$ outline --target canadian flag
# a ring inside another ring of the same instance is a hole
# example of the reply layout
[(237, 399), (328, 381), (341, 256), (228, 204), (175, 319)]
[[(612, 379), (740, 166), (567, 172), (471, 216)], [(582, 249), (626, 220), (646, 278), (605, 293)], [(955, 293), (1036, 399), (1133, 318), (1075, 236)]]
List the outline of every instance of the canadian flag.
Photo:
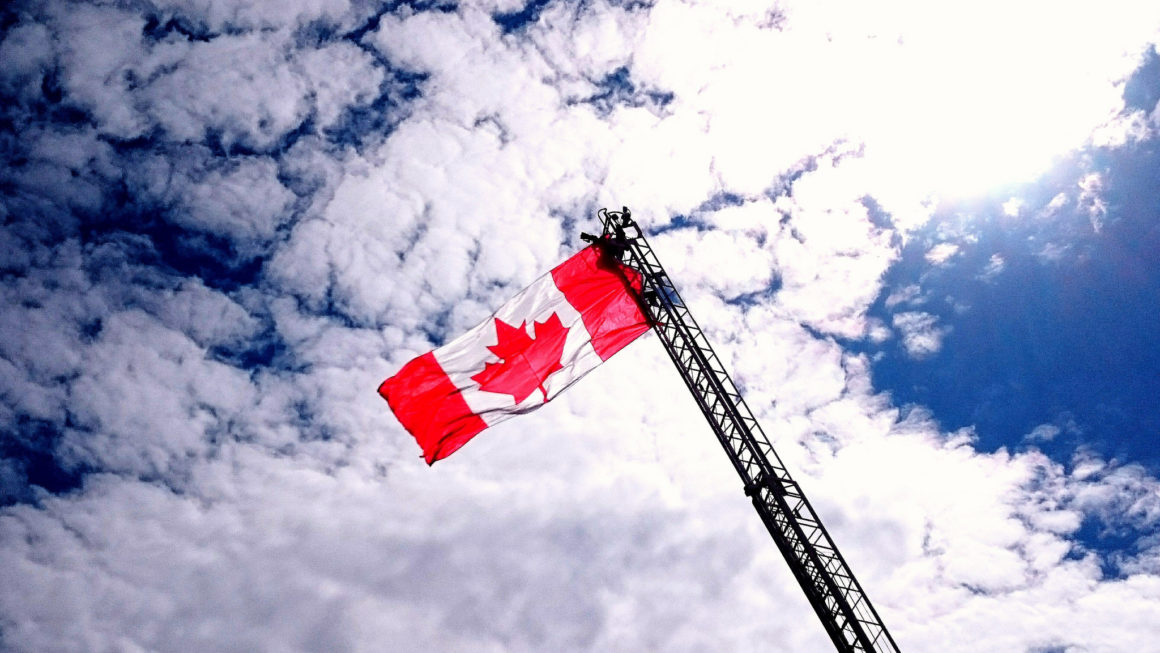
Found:
[(565, 261), (511, 299), (484, 322), (438, 349), (413, 359), (380, 385), (379, 391), (403, 426), (415, 437), (429, 465), (450, 455), (485, 428), (543, 405), (650, 328), (635, 298), (641, 287), (639, 274), (604, 252), (599, 245), (591, 245)]

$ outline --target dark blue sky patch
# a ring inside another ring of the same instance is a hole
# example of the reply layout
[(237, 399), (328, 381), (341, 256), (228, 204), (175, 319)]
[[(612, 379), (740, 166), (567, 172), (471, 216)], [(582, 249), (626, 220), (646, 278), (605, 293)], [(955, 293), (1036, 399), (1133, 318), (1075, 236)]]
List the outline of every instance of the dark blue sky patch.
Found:
[[(859, 200), (867, 212), (867, 216), (872, 225), (880, 229), (889, 229), (893, 228), (893, 222), (891, 216), (874, 197), (866, 196)], [(901, 238), (895, 234), (895, 246), (901, 245)]]
[(56, 454), (55, 449), (61, 435), (59, 425), (31, 418), (26, 415), (19, 415), (15, 421), (6, 425), (0, 435), (0, 461), (11, 472), (20, 476), (0, 489), (0, 506), (31, 501), (35, 498), (30, 488), (35, 486), (54, 494), (67, 493), (80, 487), (86, 474), (90, 473), (92, 469), (81, 466), (65, 466)]
[(265, 151), (253, 147), (244, 140), (236, 139), (233, 134), (228, 134), (219, 127), (207, 126), (204, 131), (204, 137), (201, 142), (217, 158), (254, 156), (266, 153)]
[(418, 327), (433, 347), (438, 347), (443, 345), (459, 334), (451, 331), (451, 319), (452, 309), (448, 307), (433, 315)]
[(823, 160), (830, 160), (836, 162), (847, 156), (861, 156), (863, 151), (863, 145), (852, 146), (844, 140), (838, 140), (819, 153), (805, 157), (774, 180), (764, 194), (773, 201), (782, 196), (792, 196), (793, 184), (805, 174), (816, 171)]
[(222, 22), (220, 29), (214, 29), (200, 18), (188, 15), (191, 11), (178, 10), (146, 11), (144, 16), (145, 22), (142, 28), (142, 35), (148, 44), (173, 39), (181, 39), (189, 41), (208, 42), (223, 36), (235, 36), (265, 29), (261, 26), (249, 24), (240, 24), (228, 21)]
[(81, 341), (87, 344), (92, 343), (102, 333), (105, 324), (101, 318), (97, 317), (82, 322), (79, 326)]
[(252, 257), (241, 254), (230, 240), (216, 234), (175, 228), (160, 221), (145, 221), (137, 231), (149, 237), (156, 251), (156, 258), (148, 261), (171, 271), (178, 276), (199, 278), (209, 287), (227, 292), (251, 285), (257, 281), (264, 261), (262, 257)]
[(390, 10), (394, 13), (399, 13), (405, 11), (411, 13), (431, 12), (440, 13), (453, 13), (457, 11), (459, 7), (459, 3), (452, 0), (397, 0), (399, 1), (389, 3)]
[(598, 80), (592, 80), (596, 90), (590, 95), (570, 102), (570, 104), (590, 104), (600, 116), (607, 116), (620, 107), (629, 107), (634, 108), (647, 107), (655, 113), (662, 111), (675, 97), (672, 92), (646, 87), (635, 82), (628, 67), (621, 66)]
[[(324, 418), (317, 414), (312, 403), (305, 400), (293, 401), (290, 407), (293, 412), (293, 416), (290, 422), (297, 430), (302, 441), (332, 441), (336, 435), (334, 429), (327, 425)], [(292, 453), (288, 451), (284, 453)]]
[(701, 232), (712, 230), (711, 226), (705, 222), (702, 216), (727, 208), (745, 205), (745, 198), (737, 194), (729, 192), (718, 192), (692, 210), (689, 214), (680, 214), (673, 216), (669, 222), (663, 225), (651, 226), (647, 229), (649, 235), (657, 235), (676, 230), (685, 229), (694, 229)]
[(719, 211), (726, 208), (742, 206), (745, 202), (745, 198), (738, 194), (726, 191), (716, 193), (707, 200), (694, 209), (694, 214)]
[[(382, 328), (382, 324), (369, 321), (351, 314), (347, 309), (348, 301), (338, 289), (342, 286), (332, 270), (326, 284), (326, 291), (322, 298), (310, 297), (294, 294), (298, 312), (307, 316), (323, 318), (344, 328), (351, 329), (377, 329)], [(292, 367), (286, 363), (282, 367)]]
[(518, 11), (493, 14), (492, 18), (505, 34), (521, 31), (536, 23), (544, 9), (551, 4), (552, 0), (531, 0)]
[(266, 321), (261, 332), (249, 337), (232, 342), (217, 344), (209, 349), (209, 356), (215, 360), (241, 369), (254, 371), (258, 370), (303, 371), (304, 367), (294, 356), (292, 349), (275, 329), (272, 319), (267, 316), (262, 316)]
[(177, 208), (137, 194), (137, 189), (122, 183), (111, 187), (104, 210), (79, 222), (77, 236), (84, 245), (91, 247), (106, 243), (114, 243), (140, 264), (157, 267), (166, 274), (181, 277), (196, 276), (211, 288), (229, 291), (254, 283), (257, 279), (263, 263), (262, 247), (255, 248), (249, 244), (243, 249), (229, 237), (173, 224), (170, 214)]
[(205, 24), (180, 15), (167, 15), (153, 14), (148, 16), (142, 30), (143, 35), (147, 41), (161, 41), (176, 36), (191, 41), (207, 42), (221, 35), (211, 31)]
[(298, 40), (306, 44), (315, 39), (319, 45), (335, 40), (346, 40), (367, 53), (384, 70), (384, 78), (375, 97), (367, 103), (349, 106), (335, 122), (321, 130), (321, 135), (332, 143), (341, 147), (351, 147), (360, 152), (370, 143), (379, 142), (391, 133), (409, 114), (408, 105), (422, 96), (424, 86), (430, 75), (424, 71), (406, 69), (394, 63), (378, 48), (364, 42), (364, 37), (379, 30), (383, 16), (399, 12), (415, 13), (429, 11), (446, 13), (456, 11), (458, 7), (457, 3), (443, 1), (421, 2), (389, 2), (356, 27), (341, 34), (328, 24), (322, 23), (306, 25), (299, 29)]
[[(744, 309), (759, 306), (769, 306), (774, 302), (776, 293), (781, 289), (782, 283), (780, 279), (774, 279), (767, 287), (761, 290), (744, 293), (731, 297), (724, 298), (725, 303), (740, 307)], [(825, 339), (824, 335), (810, 331), (821, 339)]]
[(322, 18), (299, 25), (295, 30), (293, 39), (296, 46), (305, 49), (316, 49), (341, 39), (346, 36), (342, 30), (341, 26), (326, 18)]
[(294, 146), (299, 140), (316, 132), (315, 123), (315, 118), (313, 112), (294, 128), (290, 130), (283, 135), (273, 149), (279, 155), (284, 154)]
[(1096, 551), (1109, 554), (1099, 556), (1100, 569), (1103, 579), (1124, 578), (1126, 575), (1121, 568), (1124, 556), (1139, 553), (1140, 532), (1138, 528), (1125, 525), (1109, 524), (1098, 517), (1089, 515), (1083, 522), (1074, 537), (1086, 547)]
[[(1119, 150), (1086, 153), (1076, 159), (1106, 161), (1102, 198), (1108, 208), (1097, 233), (1086, 205), (1077, 205), (1076, 160), (1062, 166), (1069, 174), (1051, 174), (1037, 185), (1016, 189), (1016, 195), (1031, 199), (1020, 218), (1005, 217), (997, 197), (965, 207), (946, 206), (903, 252), (902, 260), (887, 274), (886, 288), (870, 313), (890, 324), (895, 312), (920, 311), (938, 316), (940, 326), (950, 328), (940, 352), (919, 362), (908, 358), (896, 338), (868, 351), (882, 354), (873, 367), (875, 388), (891, 392), (897, 404), (927, 405), (946, 430), (975, 425), (980, 449), (1037, 447), (1066, 464), (1081, 446), (1106, 457), (1142, 463), (1150, 470), (1160, 469), (1160, 401), (1160, 333), (1155, 326), (1160, 307), (1160, 188), (1156, 181), (1160, 156), (1156, 140)], [(962, 250), (940, 267), (922, 258), (930, 246), (947, 238)], [(920, 287), (920, 299), (890, 307), (885, 304), (892, 293), (911, 284)], [(1038, 216), (1058, 192), (1070, 193), (1071, 201), (1052, 216)], [(988, 265), (1001, 260), (1001, 271), (988, 276)], [(1027, 439), (1037, 425), (1052, 425)], [(955, 239), (969, 233), (978, 241)]]
[[(375, 48), (360, 41), (380, 23), (376, 15), (351, 32), (322, 21), (298, 28), (296, 39), (301, 46), (349, 40), (373, 58), (387, 77), (374, 98), (348, 109), (325, 130), (312, 114), (284, 133), (271, 131), (259, 144), (210, 125), (200, 143), (178, 142), (158, 124), (139, 137), (125, 140), (98, 134), (94, 115), (70, 99), (62, 71), (49, 65), (14, 80), (0, 72), (0, 213), (4, 221), (0, 238), (0, 281), (15, 299), (38, 311), (57, 310), (52, 322), (78, 354), (103, 344), (108, 312), (143, 311), (194, 341), (208, 359), (257, 375), (293, 375), (308, 369), (278, 332), (266, 305), (247, 289), (261, 285), (263, 265), (274, 241), (287, 235), (301, 209), (309, 205), (325, 180), (311, 172), (293, 152), (305, 140), (340, 158), (346, 148), (359, 149), (386, 138), (408, 113), (408, 104), (421, 97), (428, 74), (397, 67)], [(64, 435), (84, 441), (86, 432), (64, 415), (47, 421), (17, 392), (0, 398), (0, 503), (35, 501), (34, 485), (55, 494), (75, 490), (94, 469), (78, 466), (77, 455), (59, 451)], [(296, 196), (285, 211), (252, 230), (232, 229), (226, 215), (215, 225), (200, 226), (189, 205), (194, 187), (252, 157), (260, 157), (267, 176), (274, 163), (278, 180)], [(177, 317), (167, 323), (167, 300), (180, 290), (202, 285), (244, 304), (254, 327), (240, 326), (229, 336), (200, 336)], [(208, 41), (237, 30), (210, 26), (182, 14), (144, 16), (145, 46), (163, 41)], [(330, 439), (336, 431), (312, 411), (313, 396), (303, 396), (298, 434), (304, 439)], [(347, 328), (368, 328), (349, 315), (331, 283), (325, 303), (303, 313), (320, 316)], [(84, 287), (66, 289), (78, 297), (89, 293), (93, 302), (74, 300), (69, 308), (37, 303), (44, 297), (65, 297), (47, 266), (63, 266), (58, 275)], [(209, 442), (248, 437), (230, 417), (215, 414), (220, 420), (199, 435)], [(455, 3), (411, 2), (386, 5), (381, 11), (455, 11)], [(75, 379), (32, 374), (27, 384), (65, 393)], [(0, 9), (9, 26), (18, 23), (14, 13)], [(132, 85), (146, 83), (131, 77), (114, 80)], [(446, 331), (446, 318), (434, 328)]]
[(387, 67), (387, 77), (380, 87), (379, 93), (370, 103), (348, 107), (341, 117), (323, 131), (324, 136), (336, 145), (353, 148), (360, 151), (370, 142), (377, 142), (389, 135), (408, 114), (406, 108), (408, 104), (421, 96), (424, 84), (429, 77), (427, 73)]
[(380, 4), (355, 27), (344, 30), (342, 25), (335, 23), (332, 19), (324, 17), (299, 25), (294, 34), (294, 41), (299, 47), (310, 48), (319, 48), (326, 44), (341, 40), (348, 40), (357, 45), (367, 34), (376, 32), (380, 27), (383, 16), (390, 15), (410, 15), (427, 12), (444, 13), (453, 13), (459, 9), (458, 3), (451, 0), (396, 0)]
[(19, 1), (11, 3), (7, 3), (2, 7), (0, 7), (0, 36), (9, 29), (19, 23), (21, 18), (20, 13), (21, 9)]
[(675, 215), (667, 224), (651, 227), (648, 231), (650, 236), (663, 234), (672, 231), (684, 229), (694, 229), (698, 231), (706, 231), (711, 228), (698, 218), (690, 215)]
[[(618, 7), (627, 11), (636, 11), (642, 9), (647, 9), (654, 6), (655, 2), (647, 0), (609, 0), (608, 3), (611, 6)], [(584, 4), (588, 4), (586, 0)]]
[[(561, 225), (560, 231), (562, 239), (561, 245), (565, 251), (575, 251), (587, 246), (587, 242), (581, 240), (580, 233), (600, 233), (600, 227), (599, 222), (591, 219), (601, 207), (593, 205), (566, 210), (555, 208), (549, 209), (549, 215)], [(493, 289), (507, 287), (508, 282), (502, 282), (503, 285), (488, 286)], [(517, 288), (512, 292), (518, 292)]]
[(1160, 58), (1155, 49), (1149, 48), (1143, 56), (1141, 65), (1125, 84), (1123, 95), (1126, 108), (1131, 109), (1140, 109), (1150, 113), (1160, 101)]
[[(285, 158), (280, 163), (276, 177), (279, 183), (295, 195), (301, 201), (308, 200), (324, 187), (326, 182), (325, 172), (307, 165), (298, 165), (288, 164)], [(290, 223), (279, 228), (280, 230), (290, 228)]]
[(28, 122), (35, 123), (46, 122), (66, 126), (93, 125), (94, 120), (91, 114), (83, 108), (66, 101), (65, 95), (60, 79), (60, 68), (54, 67), (44, 70), (39, 84), (40, 98), (31, 98), (26, 95), (15, 95), (0, 94), (4, 107), (3, 114), (7, 116), (19, 116), (17, 124)]
[[(127, 175), (125, 179), (104, 179), (98, 172), (74, 169), (69, 188), (91, 185), (99, 197), (96, 208), (52, 205), (42, 207), (28, 203), (44, 198), (39, 185), (12, 189), (4, 199), (12, 215), (5, 229), (28, 240), (52, 245), (75, 237), (88, 247), (110, 242), (132, 246), (141, 263), (156, 266), (178, 276), (198, 276), (210, 287), (231, 290), (256, 281), (268, 244), (257, 241), (236, 241), (226, 236), (176, 224), (172, 213), (181, 209), (169, 195), (168, 187), (189, 182), (188, 176), (203, 174), (205, 166), (229, 157), (215, 157), (213, 148), (163, 148), (160, 143), (145, 138), (129, 142), (105, 142), (117, 156), (119, 169)], [(186, 167), (166, 166), (163, 171), (170, 179), (158, 178), (150, 163), (156, 159), (179, 163)]]

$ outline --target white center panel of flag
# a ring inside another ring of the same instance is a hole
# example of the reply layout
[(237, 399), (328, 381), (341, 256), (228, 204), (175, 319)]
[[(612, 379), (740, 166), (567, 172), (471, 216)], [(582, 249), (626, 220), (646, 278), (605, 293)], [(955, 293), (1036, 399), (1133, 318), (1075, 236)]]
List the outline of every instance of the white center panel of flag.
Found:
[(590, 336), (585, 328), (580, 314), (566, 299), (555, 284), (551, 274), (545, 274), (498, 309), (492, 317), (432, 353), (471, 410), (490, 426), (516, 415), (534, 409), (546, 401), (538, 388), (517, 405), (511, 394), (484, 391), (473, 377), (484, 371), (480, 360), (496, 362), (501, 359), (487, 348), (498, 343), (496, 319), (518, 328), (522, 323), (529, 336), (536, 337), (534, 323), (544, 323), (555, 314), (568, 331), (559, 362), (562, 368), (549, 375), (543, 385), (550, 400), (602, 362), (592, 346)]

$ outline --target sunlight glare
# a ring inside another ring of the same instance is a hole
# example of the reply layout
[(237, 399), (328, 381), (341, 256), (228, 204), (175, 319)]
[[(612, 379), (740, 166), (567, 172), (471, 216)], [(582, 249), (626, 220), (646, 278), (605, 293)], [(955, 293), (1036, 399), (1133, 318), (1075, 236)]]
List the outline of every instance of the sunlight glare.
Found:
[(1124, 34), (1124, 15), (1116, 21), (1094, 20), (1090, 13), (1037, 2), (956, 13), (933, 12), (911, 16), (914, 22), (873, 50), (874, 56), (863, 56), (859, 68), (873, 101), (867, 102), (858, 129), (866, 144), (866, 157), (890, 176), (890, 183), (907, 186), (910, 194), (927, 194), (945, 198), (971, 196), (1034, 179), (1060, 157), (1089, 141), (1094, 130), (1112, 120), (1122, 107), (1122, 82), (1139, 61), (1144, 35)]

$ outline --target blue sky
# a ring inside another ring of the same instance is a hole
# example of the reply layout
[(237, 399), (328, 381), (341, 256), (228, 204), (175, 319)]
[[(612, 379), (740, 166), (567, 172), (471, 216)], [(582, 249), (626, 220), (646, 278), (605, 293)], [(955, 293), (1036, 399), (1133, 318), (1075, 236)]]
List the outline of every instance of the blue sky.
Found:
[[(947, 332), (939, 351), (917, 360), (896, 342), (870, 349), (883, 355), (875, 364), (875, 383), (902, 404), (926, 405), (949, 430), (974, 425), (982, 448), (1036, 446), (1065, 462), (1082, 446), (1105, 456), (1138, 462), (1155, 471), (1160, 465), (1156, 436), (1160, 431), (1160, 408), (1153, 400), (1160, 388), (1160, 344), (1153, 320), (1160, 310), (1160, 273), (1154, 264), (1160, 242), (1155, 220), (1160, 201), (1155, 182), (1160, 163), (1154, 142), (1114, 151), (1091, 148), (1068, 158), (1037, 182), (1008, 188), (1004, 194), (941, 206), (932, 220), (903, 251), (902, 259), (887, 275), (887, 292), (876, 302), (874, 312), (886, 319), (891, 295), (912, 287), (915, 298), (902, 302), (930, 312)], [(1106, 212), (1097, 218), (1098, 231), (1086, 207), (1065, 206), (1039, 219), (1053, 198), (1072, 184), (1083, 168), (1100, 170)], [(936, 243), (962, 244), (952, 258), (934, 265), (925, 256)], [(1136, 74), (1135, 81), (1150, 73), (1153, 88), (1160, 83), (1150, 65)], [(1003, 206), (1015, 198), (1021, 216), (1006, 215)], [(1031, 434), (1040, 425), (1048, 425), (1036, 437)]]
[[(929, 411), (945, 430), (972, 428), (978, 450), (1040, 450), (1066, 466), (1081, 464), (1088, 455), (1141, 465), (1153, 475), (1160, 466), (1160, 404), (1160, 338), (1154, 326), (1160, 312), (1160, 231), (1155, 223), (1160, 201), (1155, 182), (1160, 163), (1154, 142), (1117, 150), (1091, 148), (1067, 158), (1040, 180), (1003, 189), (1003, 194), (940, 206), (933, 219), (903, 251), (902, 258), (887, 275), (887, 289), (871, 311), (885, 320), (900, 306), (916, 308), (937, 318), (930, 328), (943, 333), (938, 351), (916, 356), (898, 341), (865, 348), (874, 356), (875, 387), (890, 393), (896, 404)], [(1048, 207), (1085, 170), (1100, 170), (1106, 211), (1094, 217), (1087, 206)], [(1094, 520), (1077, 535), (1084, 545), (1111, 555), (1134, 546), (1135, 538), (1120, 528)], [(1152, 59), (1131, 78), (1141, 95), (1154, 106), (1154, 91), (1142, 91), (1160, 85)], [(949, 260), (933, 264), (926, 256), (938, 242), (960, 245)], [(1115, 577), (1120, 572), (1109, 564), (1105, 572)]]
[(1159, 637), (1160, 507), (1160, 342), (1153, 324), (1160, 311), (1160, 62), (1156, 3), (911, 5), (834, 2), (251, 2), (15, 2), (0, 9), (0, 645), (12, 650), (596, 651), (823, 650), (829, 644), (655, 337), (642, 338), (542, 410), (493, 428), (432, 469), (374, 390), (406, 361), (460, 334), (579, 247), (599, 207), (629, 206), (903, 650), (1144, 651)]

